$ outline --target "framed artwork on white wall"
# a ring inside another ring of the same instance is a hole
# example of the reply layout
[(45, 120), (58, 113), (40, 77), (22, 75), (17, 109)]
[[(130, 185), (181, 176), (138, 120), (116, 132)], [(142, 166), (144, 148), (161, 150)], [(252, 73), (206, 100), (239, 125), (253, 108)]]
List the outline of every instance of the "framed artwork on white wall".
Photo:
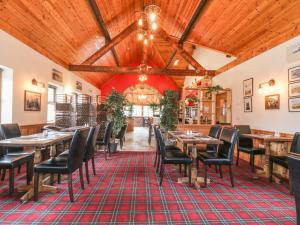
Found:
[(288, 70), (288, 78), (290, 84), (290, 82), (294, 82), (296, 81), (300, 82), (300, 66), (295, 66), (297, 67), (293, 67), (289, 69)]
[(289, 93), (289, 97), (296, 97), (300, 96), (300, 82), (293, 82), (295, 83), (291, 83), (288, 85), (289, 89), (288, 87)]
[(252, 112), (252, 97), (245, 97), (244, 100), (244, 112)]
[(300, 97), (296, 97), (298, 98), (289, 98), (288, 104), (289, 108), (289, 112), (300, 112)]
[(244, 97), (248, 97), (253, 96), (253, 78), (249, 78), (251, 79), (247, 79), (243, 81), (243, 93)]

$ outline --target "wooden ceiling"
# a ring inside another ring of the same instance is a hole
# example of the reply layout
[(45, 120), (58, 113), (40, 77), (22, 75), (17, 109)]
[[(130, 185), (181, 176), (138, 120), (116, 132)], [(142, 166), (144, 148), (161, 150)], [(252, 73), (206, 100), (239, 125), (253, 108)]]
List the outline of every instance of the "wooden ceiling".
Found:
[[(220, 73), (289, 39), (300, 34), (300, 0), (208, 0), (206, 5), (184, 43), (184, 49), (192, 55), (194, 45), (198, 44), (204, 46), (237, 56), (237, 60), (220, 69)], [(72, 64), (80, 64), (92, 55), (105, 44), (105, 35), (96, 20), (88, 0), (0, 0), (0, 29), (2, 29), (56, 62), (66, 67)], [(161, 8), (160, 20), (159, 25), (177, 42), (181, 37), (200, 3), (200, 0), (138, 0), (95, 0), (96, 5), (101, 13), (104, 23), (111, 38), (115, 37), (136, 20), (136, 12), (141, 11), (143, 7), (154, 3)], [(135, 31), (113, 48), (120, 62), (120, 66), (135, 66), (141, 63), (143, 45), (137, 40)], [(164, 68), (174, 52), (172, 46), (157, 35), (153, 43), (148, 45), (147, 56), (147, 62), (154, 67)], [(81, 72), (80, 76), (99, 87), (114, 75), (110, 74)], [(111, 50), (93, 64), (100, 66), (117, 66)], [(189, 65), (177, 52), (168, 69), (186, 69)], [(184, 77), (171, 77), (178, 86), (183, 85)], [(179, 60), (178, 65), (174, 66), (175, 59)]]

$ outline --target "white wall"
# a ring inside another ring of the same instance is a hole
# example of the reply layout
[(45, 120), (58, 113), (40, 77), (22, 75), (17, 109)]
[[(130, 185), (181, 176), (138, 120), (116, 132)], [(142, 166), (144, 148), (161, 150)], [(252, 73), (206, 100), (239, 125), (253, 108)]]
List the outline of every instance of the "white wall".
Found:
[(52, 79), (52, 69), (56, 69), (63, 73), (64, 78), (63, 86), (66, 87), (66, 86), (71, 87), (75, 92), (75, 84), (77, 80), (82, 82), (83, 86), (83, 90), (81, 92), (91, 95), (96, 94), (100, 94), (100, 90), (77, 76), (77, 75), (60, 66), (21, 42), (0, 29), (0, 67), (2, 66), (7, 67), (13, 70), (13, 110), (12, 121), (21, 124), (19, 125), (37, 124), (46, 123), (47, 119), (47, 92), (42, 93), (41, 112), (30, 112), (24, 111), (24, 90), (32, 90), (31, 80), (34, 78), (46, 84), (51, 83), (55, 83)]
[[(288, 112), (288, 68), (298, 65), (300, 65), (300, 61), (288, 62), (287, 51), (288, 48), (300, 42), (300, 36), (299, 36), (263, 53), (217, 76), (213, 80), (213, 84), (219, 84), (223, 87), (232, 89), (233, 124), (250, 124), (253, 128), (285, 132), (291, 132), (300, 131), (300, 112)], [(280, 110), (265, 110), (264, 102), (265, 95), (258, 94), (258, 89), (259, 83), (265, 82), (272, 78), (274, 78), (276, 82), (277, 93), (272, 94), (280, 94)], [(243, 105), (243, 80), (247, 79), (252, 77), (254, 80), (254, 94), (252, 98), (253, 106), (253, 112), (244, 112)]]

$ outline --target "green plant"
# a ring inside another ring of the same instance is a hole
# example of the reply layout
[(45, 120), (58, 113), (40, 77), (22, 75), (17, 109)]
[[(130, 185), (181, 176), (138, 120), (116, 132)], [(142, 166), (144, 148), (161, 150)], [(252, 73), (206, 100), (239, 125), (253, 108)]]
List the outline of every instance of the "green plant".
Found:
[(155, 111), (159, 109), (159, 105), (155, 103), (150, 103), (149, 106), (151, 108), (153, 112), (154, 115)]
[(174, 130), (176, 129), (176, 125), (178, 122), (178, 115), (179, 109), (178, 102), (179, 96), (178, 92), (171, 90), (166, 90), (164, 93), (164, 97), (161, 99), (160, 104), (162, 108), (161, 115), (161, 125), (167, 130)]
[(127, 102), (124, 96), (116, 91), (117, 90), (112, 90), (111, 95), (107, 96), (107, 97), (104, 104), (105, 104), (105, 108), (107, 109), (108, 116), (108, 120), (113, 121), (114, 123), (113, 132), (113, 136), (115, 136), (119, 133), (121, 129), (124, 125), (126, 121), (126, 117), (124, 113), (124, 106), (125, 108)]
[(132, 117), (133, 110), (133, 106), (134, 104), (130, 102), (128, 102), (127, 105), (127, 109), (129, 113), (129, 116)]
[(189, 95), (187, 95), (185, 99), (185, 102), (190, 103), (194, 103), (199, 102), (199, 100), (195, 95), (191, 94)]
[(223, 88), (219, 85), (214, 86), (208, 87), (208, 89), (207, 93), (211, 93), (221, 91), (219, 90), (223, 90)]

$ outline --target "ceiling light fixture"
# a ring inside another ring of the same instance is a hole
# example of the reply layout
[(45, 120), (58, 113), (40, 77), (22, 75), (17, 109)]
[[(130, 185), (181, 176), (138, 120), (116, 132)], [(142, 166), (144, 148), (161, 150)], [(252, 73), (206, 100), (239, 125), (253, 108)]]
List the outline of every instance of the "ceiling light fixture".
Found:
[(151, 24), (151, 28), (153, 31), (157, 30), (158, 26), (156, 22), (155, 22)]
[(176, 66), (178, 65), (179, 61), (179, 59), (177, 59), (175, 60), (173, 65)]
[(144, 41), (145, 46), (146, 45), (148, 44), (148, 40), (146, 38)]

